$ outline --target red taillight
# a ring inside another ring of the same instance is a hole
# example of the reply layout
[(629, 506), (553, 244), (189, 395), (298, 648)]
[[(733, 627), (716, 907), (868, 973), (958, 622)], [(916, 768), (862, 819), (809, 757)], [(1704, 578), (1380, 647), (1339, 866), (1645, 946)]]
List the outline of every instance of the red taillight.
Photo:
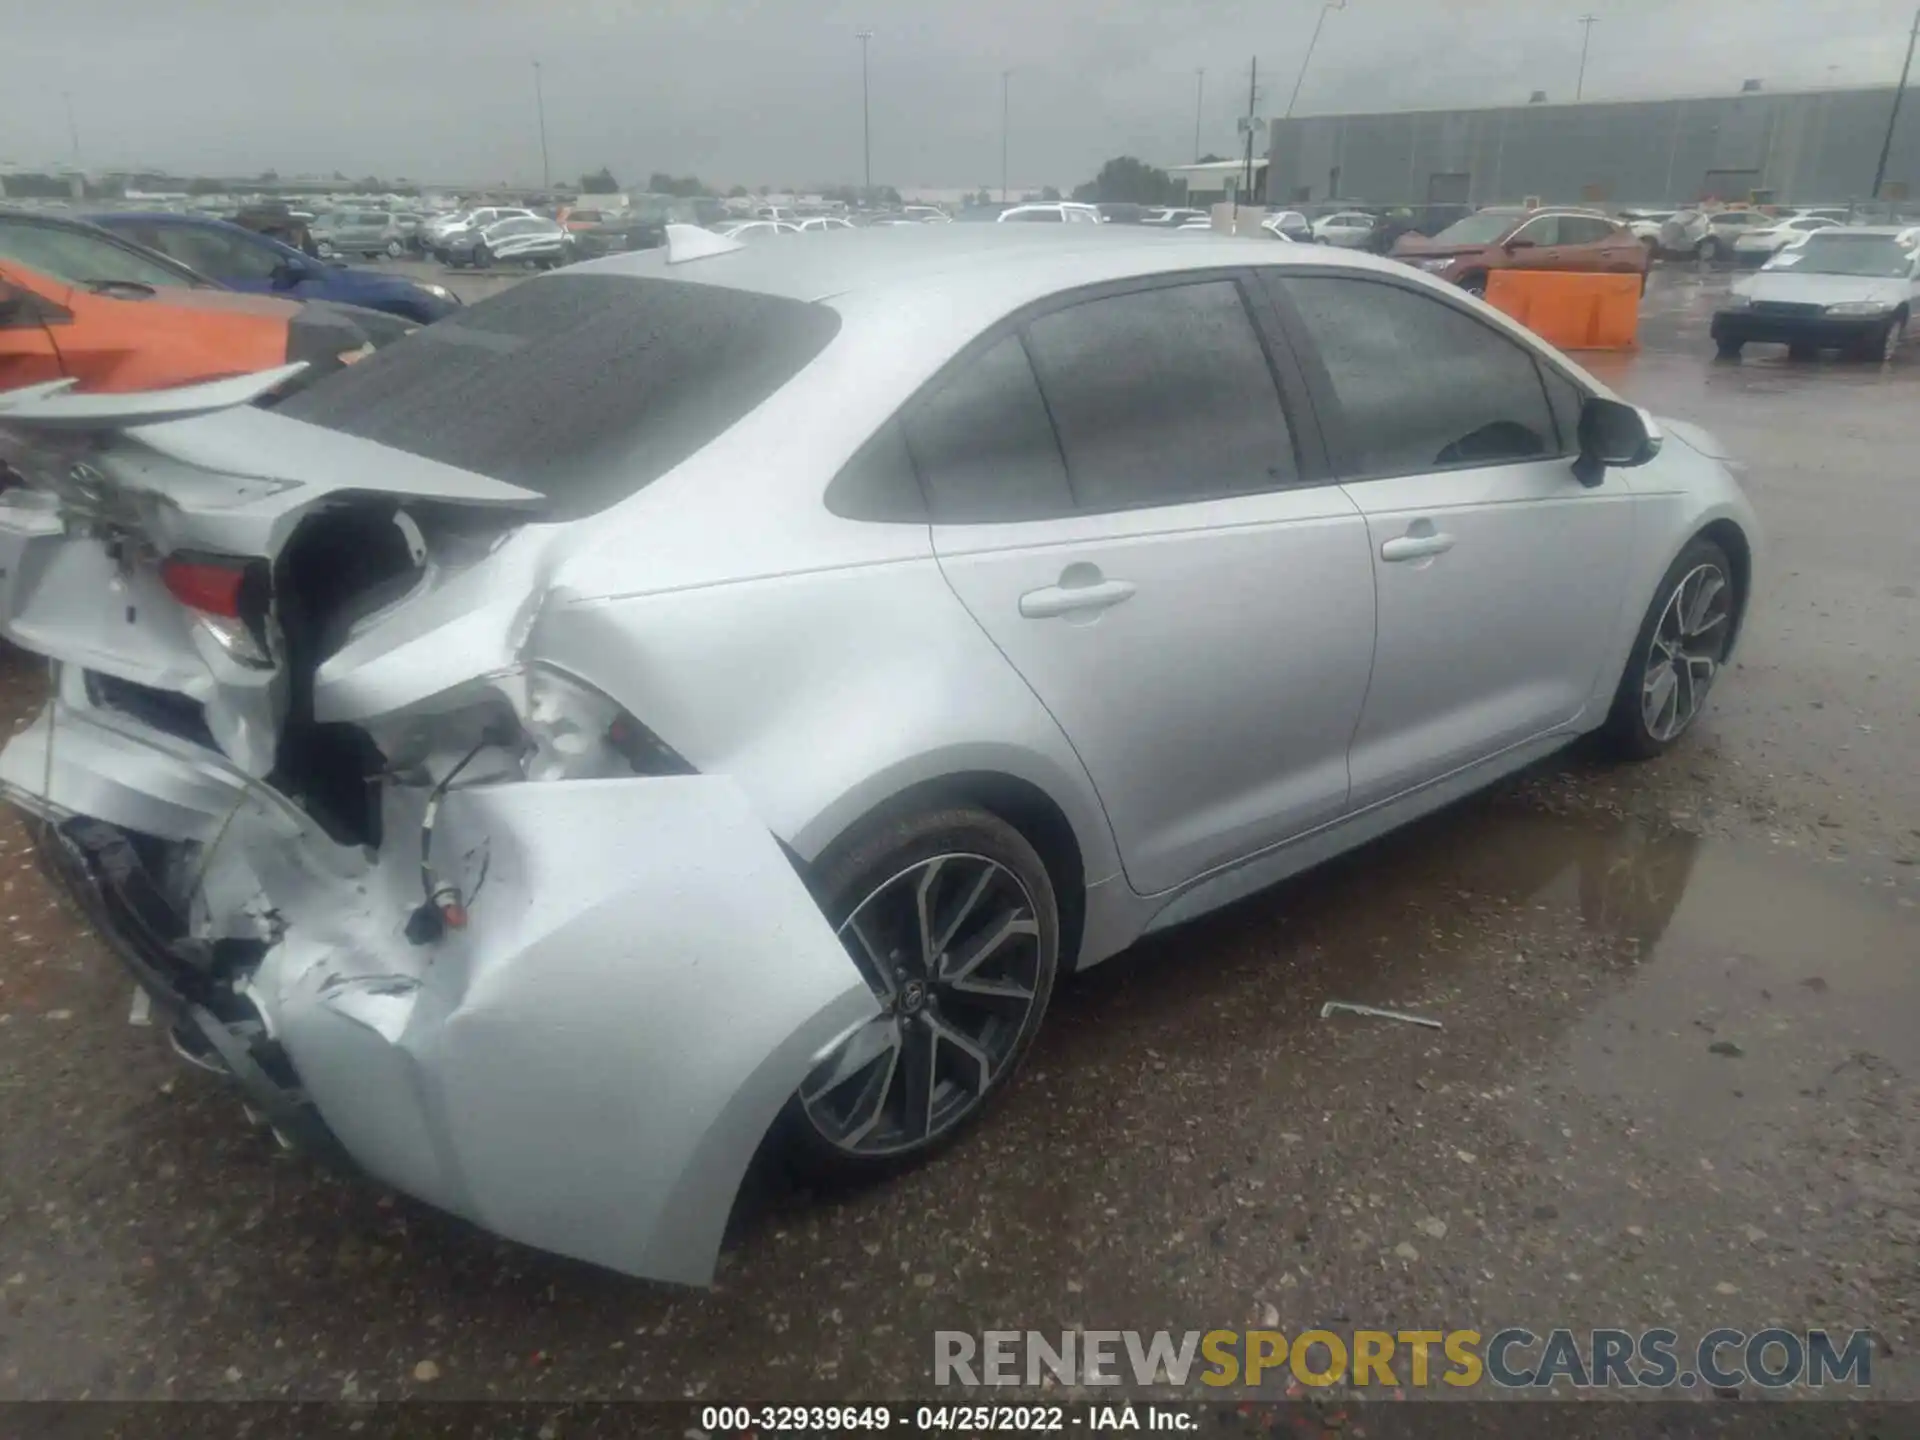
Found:
[(244, 562), (226, 562), (215, 560), (170, 557), (161, 564), (160, 574), (165, 587), (180, 603), (204, 614), (233, 619), (241, 618), (241, 593), (245, 576)]

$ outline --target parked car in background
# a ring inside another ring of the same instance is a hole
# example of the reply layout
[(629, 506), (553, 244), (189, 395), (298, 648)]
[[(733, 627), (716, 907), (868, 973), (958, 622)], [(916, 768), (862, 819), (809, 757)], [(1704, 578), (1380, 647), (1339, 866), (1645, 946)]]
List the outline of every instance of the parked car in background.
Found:
[(459, 306), (459, 300), (445, 287), (373, 269), (350, 268), (340, 263), (315, 259), (271, 237), (216, 218), (168, 212), (105, 212), (92, 216), (93, 223), (176, 260), (191, 269), (235, 290), (356, 305), (393, 314), (420, 324), (432, 323)]
[(715, 227), (715, 233), (739, 241), (744, 244), (753, 244), (773, 240), (784, 236), (802, 234), (799, 226), (790, 222), (770, 220), (750, 220), (733, 222)]
[(572, 263), (576, 256), (576, 241), (563, 225), (551, 219), (535, 216), (508, 216), (480, 229), (468, 228), (454, 231), (442, 243), (449, 266), (471, 265), (480, 269), (495, 263), (510, 263), (549, 268)]
[[(919, 1162), (977, 1120), (1017, 1075), (1064, 977), (1510, 776), (1590, 732), (1639, 759), (1681, 744), (1729, 659), (1748, 601), (1754, 515), (1705, 432), (1661, 425), (1518, 326), (1402, 266), (1259, 239), (1188, 248), (1124, 229), (1065, 265), (1051, 239), (952, 226), (810, 246), (804, 277), (774, 248), (626, 256), (518, 285), (264, 414), (218, 411), (158, 428), (51, 402), (0, 429), (85, 425), (92, 487), (76, 494), (57, 462), (28, 472), (34, 507), (0, 506), (6, 636), (64, 665), (61, 699), (6, 743), (0, 777), (53, 875), (106, 931), (180, 1045), (232, 1079), (285, 1136), (335, 1146), (387, 1184), (527, 1243), (642, 1276), (707, 1283), (743, 1176), (765, 1146), (814, 1175), (869, 1178)], [(127, 504), (126, 587), (59, 585), (89, 558), (88, 496), (146, 497), (161, 471), (170, 505)], [(236, 1163), (204, 1139), (179, 1163)], [(90, 688), (88, 670), (142, 683)]]
[(1077, 223), (1098, 224), (1102, 221), (1098, 209), (1090, 204), (1071, 202), (1048, 202), (1015, 205), (1001, 212), (998, 218), (998, 223)]
[(1784, 343), (1794, 359), (1812, 359), (1822, 349), (1839, 349), (1858, 358), (1891, 361), (1905, 340), (1920, 292), (1920, 226), (1820, 228), (1768, 260), (1758, 275), (1737, 281), (1726, 305), (1714, 315), (1711, 332), (1721, 359), (1737, 359), (1747, 343)]
[[(511, 218), (538, 218), (533, 210), (522, 207), (484, 206), (465, 210), (429, 223), (423, 230), (423, 244), (428, 252), (443, 260), (447, 260), (452, 248), (451, 243), (456, 236), (471, 235), (502, 219)], [(470, 241), (464, 248), (469, 251), (472, 247)]]
[(1151, 207), (1136, 204), (1119, 202), (1101, 202), (1094, 206), (1103, 223), (1138, 225), (1144, 222), (1146, 216), (1153, 212)]
[(792, 207), (770, 204), (762, 204), (754, 207), (750, 213), (753, 219), (787, 223), (795, 223), (799, 217)]
[(1268, 214), (1262, 222), (1262, 228), (1280, 238), (1297, 243), (1314, 243), (1315, 238), (1312, 225), (1301, 212), (1294, 210), (1282, 210)]
[(1394, 247), (1394, 257), (1480, 296), (1485, 294), (1489, 275), (1502, 268), (1634, 274), (1644, 288), (1649, 266), (1649, 253), (1627, 228), (1602, 213), (1587, 210), (1490, 207), (1460, 220), (1431, 238), (1413, 233), (1403, 235)]
[(1616, 210), (1615, 216), (1653, 255), (1659, 252), (1662, 227), (1676, 215), (1677, 211), (1672, 209), (1648, 209), (1636, 207)]
[(611, 210), (576, 206), (559, 207), (555, 217), (568, 231), (575, 232), (607, 223), (618, 217), (616, 212)]
[(1829, 214), (1802, 212), (1777, 219), (1773, 224), (1747, 227), (1734, 239), (1733, 258), (1739, 264), (1758, 267), (1784, 248), (1817, 231), (1836, 227), (1842, 223)]
[(167, 388), (305, 362), (305, 370), (282, 377), (271, 393), (276, 397), (353, 362), (415, 327), (389, 315), (325, 303), (234, 293), (167, 257), (85, 222), (39, 213), (0, 210), (0, 391), (60, 379), (73, 379), (86, 391), (120, 392)]
[(1150, 210), (1140, 221), (1142, 225), (1155, 227), (1176, 228), (1191, 219), (1209, 219), (1208, 211), (1184, 207), (1170, 207)]
[(317, 219), (311, 228), (322, 259), (337, 255), (384, 255), (398, 259), (408, 253), (416, 227), (410, 227), (392, 212), (371, 210), (340, 210)]
[(920, 223), (950, 223), (953, 217), (945, 210), (937, 206), (919, 205), (904, 205), (901, 212), (907, 218)]
[(1311, 227), (1314, 240), (1322, 244), (1345, 248), (1363, 249), (1368, 246), (1379, 223), (1379, 217), (1367, 212), (1347, 210), (1332, 213), (1315, 220)]
[(596, 224), (586, 225), (570, 231), (576, 258), (583, 261), (608, 254), (649, 249), (660, 245), (664, 238), (664, 222), (629, 214), (614, 217)]
[[(796, 222), (796, 227), (804, 233), (831, 231), (848, 231), (858, 228), (849, 220), (836, 216), (811, 216)], [(912, 223), (923, 223), (918, 220)]]

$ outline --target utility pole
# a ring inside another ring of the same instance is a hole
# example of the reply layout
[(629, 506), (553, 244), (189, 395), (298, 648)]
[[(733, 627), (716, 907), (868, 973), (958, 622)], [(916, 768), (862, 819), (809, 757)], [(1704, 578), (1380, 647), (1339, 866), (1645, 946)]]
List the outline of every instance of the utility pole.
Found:
[(551, 188), (550, 171), (541, 69), (541, 62), (535, 59), (532, 63), (535, 83), (542, 161), (543, 191), (550, 192)]
[(80, 144), (70, 90), (63, 94), (70, 135), (70, 142), (73, 166), (80, 169)]
[(863, 30), (856, 33), (861, 46), (863, 121), (863, 174), (864, 178), (863, 203), (871, 206), (872, 198), (870, 128), (870, 111), (868, 77), (868, 43), (873, 37), (874, 31)]
[(1204, 84), (1205, 68), (1200, 68), (1195, 71), (1197, 80), (1196, 97), (1196, 110), (1194, 128), (1194, 161), (1198, 164), (1201, 154), (1201, 129), (1204, 98)]
[(1914, 25), (1911, 31), (1901, 78), (1895, 95), (1886, 133), (1876, 170), (1871, 198), (1879, 200), (1884, 182), (1899, 114), (1912, 67), (1916, 39), (1920, 39), (1920, 12), (1916, 12)]
[(1328, 0), (1323, 6), (1318, 18), (1283, 118), (1291, 118), (1327, 16), (1332, 11), (1345, 9), (1347, 0)]
[(1004, 207), (1008, 199), (1008, 137), (1009, 115), (1009, 84), (1011, 69), (1001, 71), (1003, 96), (1002, 101), (1002, 166), (1001, 201)]
[(1242, 194), (1250, 194), (1252, 189), (1252, 161), (1255, 132), (1255, 111), (1258, 98), (1257, 56), (1251, 61), (1248, 105), (1245, 123), (1246, 134), (1243, 185), (1235, 193), (1233, 211), (1234, 233), (1237, 233), (1237, 216)]
[(1583, 27), (1583, 38), (1580, 65), (1576, 88), (1576, 101), (1583, 99), (1584, 80), (1592, 27), (1601, 18), (1594, 14), (1590, 13), (1579, 17), (1578, 21)]

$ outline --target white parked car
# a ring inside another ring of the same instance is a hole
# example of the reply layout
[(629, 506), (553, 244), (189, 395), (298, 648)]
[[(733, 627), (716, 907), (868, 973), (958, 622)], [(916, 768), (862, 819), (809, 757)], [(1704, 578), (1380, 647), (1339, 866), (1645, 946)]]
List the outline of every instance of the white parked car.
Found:
[[(0, 788), (179, 1043), (286, 1136), (340, 1151), (385, 1183), (519, 1241), (643, 1276), (705, 1283), (747, 1166), (768, 1145), (815, 1172), (868, 1177), (919, 1161), (979, 1116), (1017, 1074), (1060, 978), (1426, 815), (1598, 731), (1623, 756), (1656, 756), (1688, 734), (1732, 651), (1753, 582), (1754, 516), (1710, 435), (1648, 416), (1503, 314), (1397, 262), (1247, 237), (1201, 246), (1126, 225), (1090, 244), (976, 224), (759, 247), (668, 224), (665, 247), (570, 266), (465, 308), (263, 410), (249, 403), (289, 379), (288, 367), (169, 392), (73, 395), (62, 382), (0, 393), (0, 633), (55, 663), (55, 695), (0, 751)], [(1069, 1078), (1099, 1104), (1103, 1075)]]
[(953, 217), (947, 212), (939, 207), (920, 205), (906, 205), (901, 208), (903, 216), (921, 223), (950, 223)]
[(1369, 213), (1357, 211), (1343, 211), (1324, 216), (1313, 222), (1311, 229), (1314, 240), (1322, 244), (1345, 248), (1364, 248), (1372, 238), (1378, 225), (1378, 217)]
[(800, 225), (786, 221), (763, 220), (752, 220), (727, 223), (716, 227), (716, 233), (724, 237), (737, 240), (743, 243), (759, 243), (783, 236), (803, 233)]
[(1746, 343), (1784, 343), (1795, 358), (1813, 358), (1821, 349), (1839, 349), (1863, 359), (1891, 361), (1903, 344), (1920, 295), (1920, 226), (1835, 227), (1817, 230), (1775, 254), (1757, 275), (1736, 284), (1727, 304), (1713, 316), (1712, 333), (1721, 359), (1737, 359)]
[(999, 223), (1072, 223), (1101, 224), (1102, 220), (1097, 208), (1093, 205), (1073, 202), (1049, 202), (1016, 205), (1002, 212), (997, 218)]
[(1737, 263), (1754, 266), (1762, 265), (1782, 249), (1805, 238), (1808, 234), (1842, 225), (1842, 221), (1834, 218), (1830, 212), (1800, 212), (1790, 216), (1781, 218), (1774, 224), (1749, 227), (1739, 233), (1733, 242), (1733, 254)]
[(851, 221), (835, 216), (813, 216), (795, 222), (796, 228), (803, 233), (853, 230), (857, 228)]

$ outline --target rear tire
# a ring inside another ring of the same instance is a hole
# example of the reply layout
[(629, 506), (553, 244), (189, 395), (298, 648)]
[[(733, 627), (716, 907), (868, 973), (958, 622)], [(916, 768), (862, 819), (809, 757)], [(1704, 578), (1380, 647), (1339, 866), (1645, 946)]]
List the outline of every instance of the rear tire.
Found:
[(325, 240), (318, 240), (315, 247), (318, 257), (322, 259), (332, 259), (336, 252), (332, 242)]
[(1462, 290), (1471, 295), (1484, 300), (1487, 294), (1488, 282), (1488, 276), (1484, 273), (1476, 273), (1464, 277), (1459, 283)]
[(1721, 339), (1716, 342), (1717, 358), (1729, 361), (1738, 361), (1741, 357), (1745, 341)]
[(1056, 979), (1060, 939), (1058, 904), (1045, 863), (1019, 831), (996, 816), (968, 805), (912, 813), (864, 828), (835, 845), (814, 869), (816, 897), (880, 1001), (881, 1014), (851, 1034), (803, 1080), (776, 1124), (776, 1141), (791, 1169), (815, 1183), (844, 1184), (873, 1180), (914, 1165), (948, 1144), (983, 1112), (1014, 1075), (1040, 1026)]
[(1703, 263), (1710, 264), (1717, 262), (1722, 256), (1722, 245), (1716, 237), (1709, 236), (1702, 239), (1695, 248), (1695, 257)]
[(472, 265), (477, 269), (487, 268), (492, 262), (492, 255), (486, 244), (483, 242), (476, 245), (472, 252)]
[(404, 255), (406, 247), (400, 239), (394, 238), (388, 240), (385, 248), (385, 252), (389, 258), (398, 259)]
[(1607, 719), (1600, 733), (1603, 745), (1621, 758), (1639, 760), (1656, 757), (1678, 742), (1698, 718), (1727, 653), (1741, 600), (1727, 554), (1711, 540), (1695, 539), (1681, 552), (1663, 577), (1639, 629)]
[(1798, 362), (1809, 362), (1817, 360), (1819, 352), (1818, 347), (1812, 344), (1803, 342), (1788, 344), (1788, 359)]

